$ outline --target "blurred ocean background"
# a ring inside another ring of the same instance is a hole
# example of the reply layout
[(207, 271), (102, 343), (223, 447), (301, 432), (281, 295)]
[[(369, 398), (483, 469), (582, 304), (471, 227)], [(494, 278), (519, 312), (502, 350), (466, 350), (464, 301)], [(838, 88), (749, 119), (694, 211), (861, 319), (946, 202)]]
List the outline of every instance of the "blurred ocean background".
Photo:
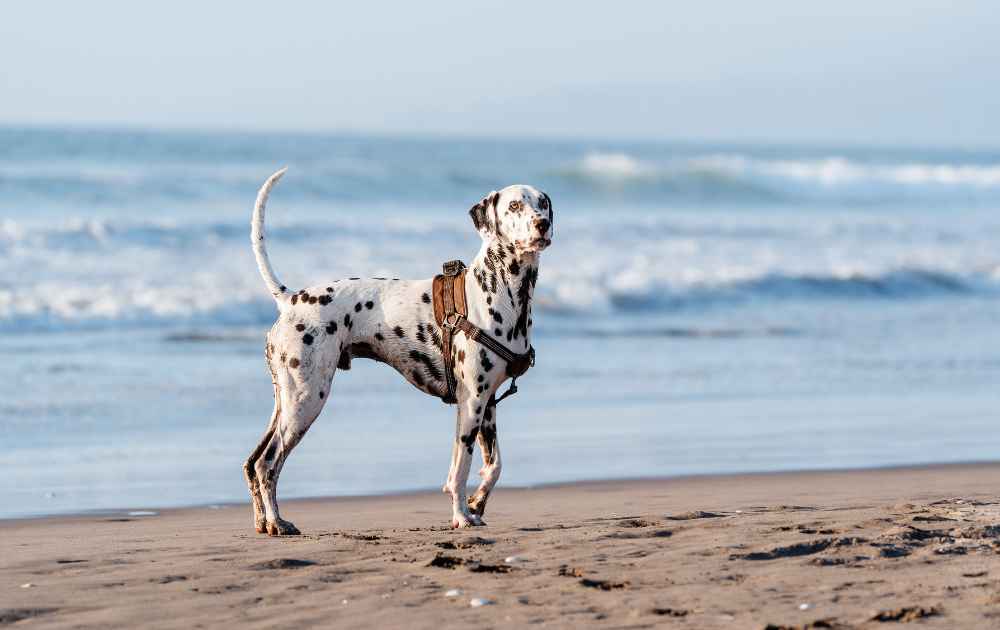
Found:
[[(1000, 456), (1000, 152), (821, 146), (463, 139), (305, 134), (148, 132), (0, 127), (0, 429), (3, 435), (0, 517), (120, 508), (207, 504), (247, 499), (240, 466), (263, 430), (271, 410), (271, 386), (263, 358), (263, 336), (276, 314), (249, 251), (249, 216), (257, 188), (279, 166), (291, 168), (272, 196), (267, 221), (270, 254), (281, 279), (292, 289), (347, 276), (429, 277), (449, 258), (472, 259), (480, 244), (466, 211), (488, 191), (513, 183), (530, 183), (550, 193), (555, 207), (555, 243), (543, 256), (537, 295), (535, 341), (539, 361), (498, 413), (505, 486), (584, 479), (865, 466), (994, 459)], [(362, 494), (437, 487), (445, 480), (453, 435), (453, 409), (416, 391), (385, 366), (357, 360), (352, 371), (338, 373), (331, 402), (284, 468), (280, 497)]]

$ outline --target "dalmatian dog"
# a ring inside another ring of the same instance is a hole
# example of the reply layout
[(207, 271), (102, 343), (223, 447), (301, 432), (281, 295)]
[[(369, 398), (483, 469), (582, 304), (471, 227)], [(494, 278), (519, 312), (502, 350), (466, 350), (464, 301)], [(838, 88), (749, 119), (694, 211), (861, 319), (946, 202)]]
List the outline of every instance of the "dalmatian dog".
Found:
[[(265, 204), (272, 188), (284, 173), (285, 168), (271, 176), (259, 191), (252, 218), (251, 243), (259, 270), (279, 309), (277, 320), (266, 336), (266, 358), (274, 388), (274, 409), (263, 436), (243, 466), (250, 493), (256, 531), (274, 536), (299, 534), (298, 528), (280, 516), (276, 494), (278, 479), (285, 461), (329, 400), (333, 378), (338, 369), (349, 369), (352, 357), (368, 358), (388, 364), (421, 391), (439, 398), (447, 392), (441, 333), (433, 315), (432, 279), (356, 278), (334, 280), (293, 292), (279, 282), (266, 253), (264, 229)], [(467, 319), (515, 353), (525, 353), (530, 346), (533, 293), (537, 279), (540, 253), (552, 243), (553, 211), (548, 195), (528, 185), (513, 185), (489, 194), (468, 211), (483, 242), (466, 275)], [(501, 458), (497, 440), (497, 418), (493, 395), (507, 378), (504, 360), (459, 332), (453, 342), (453, 371), (456, 379), (457, 421), (449, 473), (442, 491), (451, 496), (453, 529), (482, 525), (487, 500), (501, 473)], [(482, 453), (481, 483), (470, 498), (465, 493), (474, 444), (478, 442)]]

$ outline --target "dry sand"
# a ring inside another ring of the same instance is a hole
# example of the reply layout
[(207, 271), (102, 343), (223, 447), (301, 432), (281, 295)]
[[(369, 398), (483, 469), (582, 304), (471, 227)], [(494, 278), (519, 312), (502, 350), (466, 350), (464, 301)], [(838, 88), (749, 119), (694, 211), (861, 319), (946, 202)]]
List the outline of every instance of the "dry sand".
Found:
[[(448, 500), (439, 494), (284, 502), (283, 511), (305, 535), (278, 539), (252, 533), (248, 505), (164, 511), (151, 517), (82, 516), (0, 522), (0, 625), (19, 627), (282, 627), (407, 628), (556, 626), (730, 628), (800, 627), (891, 627), (914, 622), (914, 627), (969, 628), (1000, 627), (1000, 465), (962, 465), (890, 470), (704, 477), (497, 490), (488, 510), (489, 527), (454, 531), (447, 529)], [(477, 597), (492, 603), (479, 607), (469, 605)]]

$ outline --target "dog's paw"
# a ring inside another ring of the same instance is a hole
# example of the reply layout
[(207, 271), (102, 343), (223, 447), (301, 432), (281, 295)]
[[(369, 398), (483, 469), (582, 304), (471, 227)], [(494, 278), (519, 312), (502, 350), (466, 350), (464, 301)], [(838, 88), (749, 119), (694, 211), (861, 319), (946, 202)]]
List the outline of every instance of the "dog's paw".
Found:
[(300, 531), (290, 522), (279, 518), (277, 522), (268, 522), (266, 525), (267, 534), (271, 536), (276, 536), (299, 535)]
[(471, 514), (458, 514), (453, 517), (451, 525), (453, 529), (481, 526), (486, 525), (479, 516)]
[(481, 520), (485, 510), (486, 501), (485, 497), (477, 495), (468, 498), (467, 504), (472, 515), (479, 518)]

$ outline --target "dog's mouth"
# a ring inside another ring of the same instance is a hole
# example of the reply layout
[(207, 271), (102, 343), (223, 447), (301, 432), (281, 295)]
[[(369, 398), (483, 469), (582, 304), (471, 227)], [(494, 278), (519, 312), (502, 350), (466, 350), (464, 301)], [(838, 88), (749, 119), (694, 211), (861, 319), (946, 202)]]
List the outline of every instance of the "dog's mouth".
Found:
[(551, 239), (546, 238), (542, 237), (537, 237), (528, 242), (529, 248), (534, 249), (539, 251), (544, 249), (551, 245)]

